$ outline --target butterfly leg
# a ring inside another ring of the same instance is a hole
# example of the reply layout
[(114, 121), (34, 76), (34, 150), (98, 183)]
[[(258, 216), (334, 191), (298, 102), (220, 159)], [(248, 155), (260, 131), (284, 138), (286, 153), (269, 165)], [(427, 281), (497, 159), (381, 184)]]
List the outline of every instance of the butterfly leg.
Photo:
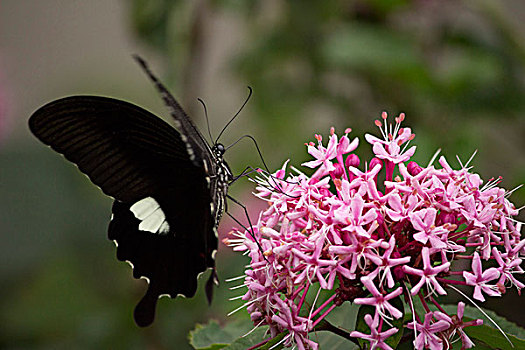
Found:
[(249, 229), (238, 220), (235, 217), (229, 213), (226, 205), (226, 212), (228, 215), (230, 217), (238, 224), (243, 227), (246, 231), (250, 232), (251, 237), (253, 238), (264, 258), (266, 259), (264, 252), (259, 242), (256, 238), (253, 231), (253, 226), (250, 219), (246, 206), (234, 198), (229, 195), (226, 197), (236, 204), (243, 208), (245, 215), (247, 218), (249, 225)]
[(245, 176), (249, 176), (251, 174), (255, 172), (259, 172), (259, 168), (254, 168), (250, 166), (248, 166), (238, 175), (233, 177), (229, 184), (230, 185), (237, 181), (239, 179)]

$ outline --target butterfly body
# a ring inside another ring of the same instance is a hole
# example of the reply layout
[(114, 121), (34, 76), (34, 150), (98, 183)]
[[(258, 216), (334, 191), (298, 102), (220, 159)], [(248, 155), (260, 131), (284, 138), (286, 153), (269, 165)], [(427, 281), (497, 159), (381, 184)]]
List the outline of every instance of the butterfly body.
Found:
[[(117, 259), (131, 263), (134, 278), (145, 278), (148, 282), (148, 290), (135, 309), (135, 320), (140, 327), (153, 323), (157, 299), (164, 295), (193, 297), (197, 288), (197, 277), (208, 268), (213, 268), (212, 279), (216, 278), (214, 269), (217, 246), (217, 227), (225, 208), (225, 202), (232, 172), (223, 158), (224, 146), (218, 143), (209, 145), (189, 118), (175, 100), (146, 67), (144, 62), (139, 60), (163, 97), (174, 119), (177, 130), (159, 118), (142, 108), (127, 102), (111, 98), (92, 96), (73, 96), (54, 101), (38, 109), (29, 120), (30, 129), (36, 137), (75, 164), (96, 185), (106, 194), (114, 198), (108, 236), (117, 246)], [(212, 287), (206, 289), (210, 301)]]

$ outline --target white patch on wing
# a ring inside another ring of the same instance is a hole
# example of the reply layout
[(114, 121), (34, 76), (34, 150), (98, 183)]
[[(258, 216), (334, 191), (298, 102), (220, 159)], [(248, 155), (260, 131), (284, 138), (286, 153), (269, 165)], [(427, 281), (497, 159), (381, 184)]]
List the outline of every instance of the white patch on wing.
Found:
[(142, 221), (139, 225), (139, 230), (144, 231), (152, 232), (153, 233), (164, 234), (168, 233), (170, 228), (165, 215), (158, 202), (154, 198), (150, 197), (146, 197), (132, 205), (130, 209), (133, 213), (135, 217)]
[(149, 285), (150, 283), (150, 279), (149, 278), (145, 276), (142, 276), (139, 278), (145, 280)]
[(217, 251), (218, 250), (214, 249), (211, 254), (212, 259), (215, 260), (216, 258)]

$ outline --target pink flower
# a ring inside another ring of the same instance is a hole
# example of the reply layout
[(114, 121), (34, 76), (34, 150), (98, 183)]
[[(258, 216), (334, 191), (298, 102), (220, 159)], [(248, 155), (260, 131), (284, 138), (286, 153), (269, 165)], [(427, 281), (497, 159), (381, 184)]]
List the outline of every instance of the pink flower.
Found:
[(336, 170), (331, 161), (333, 159), (337, 156), (337, 135), (333, 134), (330, 138), (327, 148), (324, 148), (321, 143), (322, 139), (319, 135), (315, 135), (319, 143), (317, 147), (312, 144), (308, 145), (308, 153), (312, 155), (316, 160), (308, 162), (303, 163), (302, 165), (310, 168), (318, 168), (318, 169), (313, 177), (317, 178), (321, 177), (332, 171)]
[(518, 289), (518, 290), (525, 287), (525, 284), (516, 279), (513, 274), (523, 274), (524, 272), (520, 266), (523, 260), (514, 256), (509, 258), (503, 256), (499, 250), (495, 246), (492, 250), (492, 254), (495, 259), (499, 265), (497, 269), (501, 276), (497, 284), (504, 287), (506, 280), (510, 281), (511, 285), (515, 285)]
[(414, 343), (415, 349), (421, 349), (428, 348), (432, 350), (443, 350), (443, 341), (435, 334), (449, 328), (449, 323), (444, 320), (440, 320), (435, 322), (431, 322), (435, 313), (429, 312), (425, 316), (423, 324), (411, 322), (406, 326), (410, 329), (414, 329), (419, 333)]
[(475, 286), (473, 297), (478, 300), (482, 302), (486, 300), (481, 292), (483, 292), (490, 296), (500, 296), (501, 293), (496, 285), (490, 285), (486, 283), (498, 278), (500, 274), (497, 268), (489, 268), (482, 272), (482, 266), (480, 256), (476, 251), (472, 260), (472, 273), (467, 271), (463, 271), (463, 276), (467, 284), (470, 285)]
[(446, 245), (441, 236), (448, 234), (448, 230), (441, 226), (436, 227), (435, 223), (437, 211), (435, 208), (429, 208), (427, 209), (422, 209), (418, 211), (409, 213), (410, 220), (414, 228), (419, 231), (413, 235), (414, 239), (424, 244), (425, 244), (429, 241), (433, 248), (445, 248)]
[(363, 214), (365, 202), (359, 194), (356, 194), (354, 198), (351, 201), (348, 207), (351, 211), (345, 215), (347, 224), (349, 224), (341, 230), (353, 232), (364, 237), (370, 237), (370, 235), (363, 227), (369, 224), (377, 218), (377, 213), (375, 210), (371, 209), (368, 210)]
[(371, 314), (366, 314), (364, 317), (365, 322), (369, 327), (372, 333), (368, 334), (356, 331), (351, 332), (350, 336), (359, 338), (370, 341), (370, 350), (379, 349), (390, 350), (394, 350), (388, 345), (383, 341), (399, 331), (395, 328), (391, 328), (386, 331), (382, 332), (378, 330), (379, 322), (379, 316), (378, 318), (377, 313), (373, 320)]
[[(462, 348), (471, 348), (475, 345), (467, 335), (464, 330), (465, 327), (482, 325), (483, 321), (480, 319), (473, 320), (467, 322), (463, 321), (463, 317), (465, 305), (463, 302), (459, 302), (457, 309), (457, 314), (450, 317), (447, 315), (440, 312), (434, 312), (434, 317), (439, 321), (443, 321), (448, 322), (449, 326), (448, 330), (443, 331), (443, 336), (447, 336), (448, 340), (454, 338), (455, 334), (458, 332), (462, 343)], [(449, 340), (449, 345), (451, 342)]]
[(374, 278), (379, 275), (380, 277), (379, 285), (382, 286), (383, 285), (383, 281), (386, 277), (388, 288), (393, 288), (395, 283), (392, 273), (392, 268), (396, 266), (406, 264), (410, 261), (411, 257), (404, 257), (392, 258), (391, 256), (395, 247), (395, 236), (391, 236), (391, 237), (388, 243), (388, 247), (384, 252), (383, 256), (375, 256), (371, 254), (368, 257), (373, 263), (377, 265), (377, 269), (370, 273), (369, 277)]
[(415, 152), (416, 147), (412, 146), (407, 151), (401, 149), (400, 146), (404, 143), (411, 140), (414, 136), (411, 132), (410, 128), (400, 128), (401, 123), (404, 119), (404, 114), (400, 114), (400, 116), (396, 118), (396, 125), (393, 133), (390, 133), (386, 123), (387, 116), (385, 112), (381, 115), (384, 122), (384, 131), (381, 127), (381, 122), (377, 119), (376, 124), (381, 131), (384, 139), (382, 140), (369, 134), (365, 134), (365, 139), (371, 144), (373, 145), (373, 151), (376, 156), (381, 159), (385, 159), (395, 164), (407, 161)]
[(387, 301), (398, 296), (402, 293), (402, 289), (403, 288), (399, 287), (390, 293), (385, 295), (381, 294), (374, 284), (371, 278), (365, 276), (361, 277), (361, 281), (366, 288), (372, 295), (372, 297), (364, 298), (356, 298), (354, 301), (355, 304), (362, 305), (368, 305), (375, 306), (378, 314), (382, 317), (388, 317), (385, 311), (388, 311), (389, 314), (395, 318), (399, 318), (403, 315), (402, 312), (397, 309)]
[(389, 206), (385, 208), (386, 212), (390, 218), (394, 221), (400, 221), (408, 218), (410, 213), (412, 213), (417, 206), (420, 205), (420, 199), (415, 195), (410, 194), (402, 197), (399, 193), (394, 192), (389, 194), (388, 198), (388, 202)]
[(439, 294), (447, 294), (446, 292), (436, 279), (436, 275), (446, 270), (450, 267), (450, 263), (445, 263), (437, 267), (432, 267), (432, 265), (429, 254), (429, 247), (423, 247), (422, 250), (423, 270), (417, 269), (406, 265), (402, 267), (406, 273), (421, 277), (419, 281), (411, 290), (411, 295), (416, 295), (424, 284), (426, 284), (427, 288), (431, 294), (435, 291)]

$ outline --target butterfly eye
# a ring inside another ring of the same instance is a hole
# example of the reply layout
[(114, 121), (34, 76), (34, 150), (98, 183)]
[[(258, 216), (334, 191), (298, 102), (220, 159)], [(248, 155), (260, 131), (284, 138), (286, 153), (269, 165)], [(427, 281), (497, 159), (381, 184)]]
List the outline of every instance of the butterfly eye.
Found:
[(223, 144), (218, 143), (215, 147), (218, 153), (222, 155), (223, 154), (225, 153), (225, 148)]

